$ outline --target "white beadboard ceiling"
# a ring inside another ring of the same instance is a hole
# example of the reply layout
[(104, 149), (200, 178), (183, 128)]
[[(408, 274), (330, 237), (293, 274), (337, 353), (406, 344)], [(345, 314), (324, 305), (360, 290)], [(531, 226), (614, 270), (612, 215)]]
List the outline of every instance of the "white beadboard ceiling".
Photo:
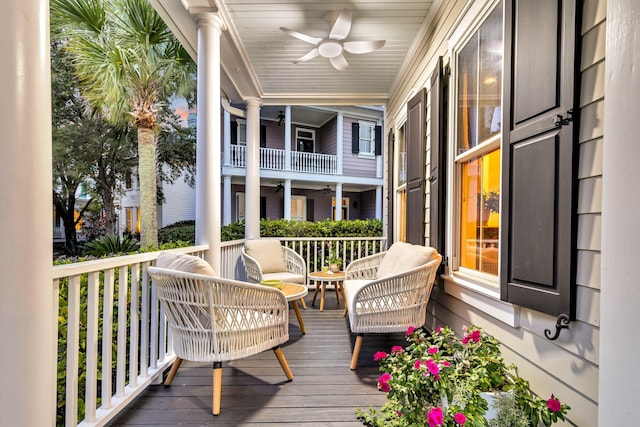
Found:
[[(195, 59), (197, 51), (197, 36), (194, 15), (203, 10), (218, 11), (226, 26), (221, 39), (222, 89), (232, 102), (240, 102), (247, 97), (259, 97), (265, 105), (363, 105), (384, 104), (397, 76), (402, 72), (405, 59), (417, 34), (424, 30), (427, 16), (433, 0), (362, 0), (340, 1), (295, 0), (273, 1), (251, 0), (149, 0)], [(344, 53), (350, 67), (343, 71), (334, 70), (327, 58), (319, 57), (300, 64), (293, 64), (294, 60), (308, 53), (314, 46), (280, 31), (281, 26), (315, 37), (327, 37), (332, 24), (322, 19), (327, 11), (339, 11), (345, 8), (352, 11), (352, 26), (347, 40), (386, 40), (385, 47), (370, 53), (357, 55)]]

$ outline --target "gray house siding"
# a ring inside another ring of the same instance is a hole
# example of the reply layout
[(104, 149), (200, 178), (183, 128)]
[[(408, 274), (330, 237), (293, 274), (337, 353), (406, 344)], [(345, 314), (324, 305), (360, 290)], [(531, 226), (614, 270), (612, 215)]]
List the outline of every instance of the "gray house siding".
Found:
[[(352, 146), (351, 142), (354, 137), (352, 134), (352, 123), (357, 122), (357, 119), (345, 116), (343, 122), (343, 132), (344, 138), (343, 153), (344, 157), (343, 164), (343, 174), (352, 176), (376, 178), (376, 163), (375, 158), (364, 158), (360, 157), (356, 154), (352, 153)], [(358, 138), (357, 134), (354, 138)]]
[[(571, 423), (558, 423), (562, 425), (594, 426), (598, 417), (598, 386), (600, 295), (600, 268), (603, 132), (606, 7), (606, 0), (584, 0), (581, 30), (582, 45), (580, 73), (579, 184), (578, 206), (577, 271), (576, 277), (577, 293), (577, 317), (555, 342), (544, 337), (544, 329), (554, 330), (555, 318), (529, 309), (500, 304), (492, 297), (474, 292), (450, 279), (434, 289), (428, 311), (427, 328), (434, 328), (439, 325), (449, 325), (459, 332), (463, 325), (477, 324), (502, 342), (505, 356), (508, 360), (517, 364), (522, 375), (530, 381), (534, 391), (545, 398), (553, 392), (572, 407), (568, 417)], [(403, 105), (413, 87), (429, 87), (429, 78), (438, 56), (448, 54), (449, 42), (447, 35), (454, 31), (455, 19), (463, 13), (466, 1), (443, 2), (432, 17), (433, 25), (430, 31), (425, 33), (413, 57), (413, 71), (391, 97), (387, 117), (402, 117)], [(428, 239), (429, 197), (428, 193), (425, 205), (425, 238)], [(514, 326), (503, 320), (501, 309), (513, 312)], [(384, 127), (397, 129), (403, 123), (389, 118)], [(429, 167), (431, 143), (427, 143), (425, 168)], [(429, 120), (430, 114), (427, 110), (427, 141), (432, 141)], [(451, 212), (447, 212), (447, 221), (451, 221)], [(432, 98), (428, 95), (428, 110)]]

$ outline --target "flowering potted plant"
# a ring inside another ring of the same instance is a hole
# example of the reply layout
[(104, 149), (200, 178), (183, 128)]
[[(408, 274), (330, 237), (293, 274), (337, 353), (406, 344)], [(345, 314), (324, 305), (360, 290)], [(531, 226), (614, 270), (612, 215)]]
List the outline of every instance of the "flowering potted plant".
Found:
[[(358, 408), (356, 413), (359, 420), (366, 426), (443, 426), (447, 427), (506, 426), (525, 426), (538, 427), (541, 423), (547, 427), (563, 418), (570, 408), (552, 395), (549, 399), (541, 399), (533, 394), (527, 381), (517, 375), (515, 366), (506, 364), (502, 357), (498, 340), (486, 334), (478, 327), (465, 328), (462, 338), (457, 337), (451, 329), (439, 327), (430, 335), (410, 327), (407, 332), (408, 347), (394, 346), (389, 353), (379, 351), (374, 357), (379, 363), (382, 374), (378, 381), (378, 389), (387, 394), (387, 402), (378, 410), (371, 408), (366, 412)], [(508, 397), (499, 398), (498, 413), (491, 415), (485, 392), (506, 392)], [(519, 420), (520, 424), (505, 421), (507, 416)]]

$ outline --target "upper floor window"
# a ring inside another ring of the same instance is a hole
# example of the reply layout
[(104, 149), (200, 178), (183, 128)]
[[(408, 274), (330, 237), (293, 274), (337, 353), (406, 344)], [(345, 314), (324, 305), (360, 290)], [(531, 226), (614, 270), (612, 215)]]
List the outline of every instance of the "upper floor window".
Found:
[(363, 154), (367, 156), (375, 156), (375, 123), (362, 121), (359, 121), (359, 154)]
[(237, 119), (237, 125), (236, 140), (231, 142), (240, 145), (246, 145), (247, 137), (247, 133), (246, 120), (242, 119)]
[(500, 177), (501, 165), (500, 156), (501, 134), (502, 79), (503, 11), (500, 3), (456, 54), (457, 98), (456, 102), (457, 116), (455, 168), (457, 172), (457, 204), (459, 222), (457, 228), (459, 253), (458, 266), (460, 270), (464, 269), (498, 275), (498, 263), (500, 210)]
[(315, 130), (300, 128), (296, 128), (296, 150), (300, 152), (306, 152), (311, 153), (315, 152)]

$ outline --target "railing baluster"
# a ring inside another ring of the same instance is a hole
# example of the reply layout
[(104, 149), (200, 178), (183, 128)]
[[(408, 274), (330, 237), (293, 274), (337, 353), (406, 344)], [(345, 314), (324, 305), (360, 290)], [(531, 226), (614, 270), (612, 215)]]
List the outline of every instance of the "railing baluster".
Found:
[(67, 300), (67, 320), (66, 375), (66, 390), (65, 397), (66, 401), (65, 416), (65, 423), (66, 427), (76, 427), (78, 414), (78, 374), (77, 376), (79, 361), (79, 341), (81, 278), (81, 275), (75, 275), (68, 278)]
[(138, 345), (139, 341), (140, 321), (139, 310), (140, 268), (140, 263), (134, 263), (131, 268), (131, 288), (130, 292), (131, 296), (130, 303), (130, 333), (129, 356), (129, 384), (134, 387), (138, 385), (139, 366), (138, 353), (139, 347)]
[(101, 406), (107, 409), (111, 407), (112, 374), (113, 322), (114, 284), (115, 280), (114, 275), (114, 269), (106, 269), (104, 273), (103, 298), (102, 335), (102, 349), (101, 353), (102, 359)]
[(141, 295), (142, 299), (141, 308), (142, 317), (141, 321), (140, 358), (140, 376), (143, 378), (147, 378), (149, 374), (148, 372), (149, 362), (149, 328), (150, 314), (149, 287), (148, 277), (146, 273), (146, 265), (143, 265), (143, 272), (141, 284)]
[(118, 289), (118, 313), (117, 336), (116, 374), (116, 397), (123, 397), (125, 393), (126, 372), (127, 336), (127, 318), (128, 276), (128, 266), (123, 266), (119, 268)]
[(87, 322), (86, 347), (86, 373), (85, 396), (85, 419), (90, 422), (96, 421), (97, 393), (97, 363), (98, 343), (99, 289), (99, 272), (89, 272), (88, 277), (87, 306)]

